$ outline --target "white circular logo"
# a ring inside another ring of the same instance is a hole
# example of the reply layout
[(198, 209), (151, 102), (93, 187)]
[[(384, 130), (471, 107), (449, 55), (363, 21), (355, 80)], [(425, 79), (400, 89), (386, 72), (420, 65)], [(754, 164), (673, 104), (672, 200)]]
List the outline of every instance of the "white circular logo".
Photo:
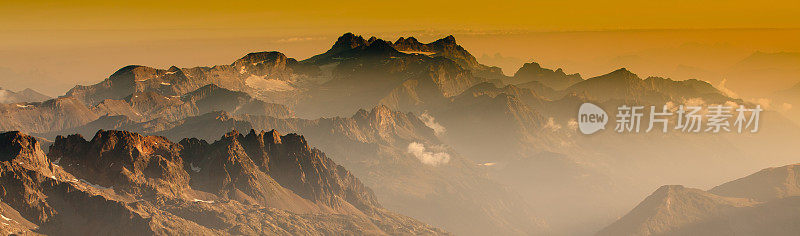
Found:
[(602, 129), (605, 129), (605, 126), (608, 122), (609, 117), (605, 111), (601, 108), (591, 103), (584, 103), (579, 107), (578, 118), (578, 122), (580, 131), (584, 134), (592, 134)]

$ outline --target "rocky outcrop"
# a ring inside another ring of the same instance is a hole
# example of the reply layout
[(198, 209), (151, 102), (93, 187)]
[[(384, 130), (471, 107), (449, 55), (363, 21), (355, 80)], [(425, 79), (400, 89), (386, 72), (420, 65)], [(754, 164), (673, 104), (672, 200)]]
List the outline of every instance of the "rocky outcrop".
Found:
[[(314, 209), (301, 209), (310, 212), (329, 212), (350, 213), (359, 212), (352, 207), (354, 206), (361, 210), (370, 210), (379, 206), (370, 190), (365, 187), (347, 171), (334, 163), (318, 150), (310, 148), (303, 137), (293, 134), (281, 136), (275, 131), (257, 133), (252, 130), (248, 135), (242, 135), (235, 131), (227, 134), (220, 140), (211, 144), (196, 140), (186, 139), (180, 142), (185, 148), (189, 169), (196, 168), (193, 172), (193, 186), (213, 192), (240, 198), (236, 194), (243, 193), (258, 203), (267, 205), (282, 202), (293, 204), (286, 199), (271, 200), (282, 193), (273, 193), (264, 184), (272, 183), (277, 186), (291, 190), (293, 196), (299, 196), (313, 204), (322, 205)], [(205, 153), (207, 155), (187, 155)]]
[(180, 148), (165, 138), (154, 136), (142, 136), (138, 134), (125, 131), (105, 131), (101, 130), (88, 142), (81, 135), (58, 136), (50, 148), (49, 157), (57, 162), (67, 171), (79, 178), (106, 188), (112, 188), (134, 196), (153, 196), (162, 194), (173, 197), (179, 196), (188, 186), (189, 176), (183, 168), (182, 158), (180, 158)]
[[(274, 132), (249, 133), (246, 137), (234, 132), (211, 144), (195, 139), (174, 143), (157, 136), (145, 136), (123, 131), (99, 131), (90, 142), (77, 135), (58, 138), (51, 148), (49, 159), (41, 150), (36, 139), (18, 132), (0, 133), (0, 212), (7, 223), (0, 227), (3, 232), (58, 234), (121, 234), (166, 235), (182, 234), (205, 235), (324, 234), (328, 233), (359, 234), (446, 234), (442, 231), (409, 218), (382, 209), (370, 191), (343, 168), (334, 163), (320, 152), (310, 148), (301, 136), (281, 136)], [(261, 168), (254, 160), (261, 164), (275, 169)], [(258, 153), (266, 155), (251, 158)], [(315, 211), (303, 211), (304, 207)]]

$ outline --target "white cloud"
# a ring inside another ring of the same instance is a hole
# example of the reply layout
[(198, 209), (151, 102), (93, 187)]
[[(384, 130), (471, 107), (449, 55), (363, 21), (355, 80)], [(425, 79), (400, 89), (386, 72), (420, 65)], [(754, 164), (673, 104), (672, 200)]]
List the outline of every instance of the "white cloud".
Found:
[(783, 112), (789, 111), (792, 107), (792, 104), (784, 102), (779, 104), (779, 102), (774, 101), (768, 98), (757, 98), (749, 101), (757, 104), (760, 105), (762, 109), (769, 110), (773, 110)]
[(428, 165), (435, 166), (448, 163), (450, 159), (450, 155), (448, 153), (442, 152), (427, 151), (424, 145), (420, 143), (413, 142), (408, 145), (408, 153), (412, 154), (421, 162)]
[(579, 125), (576, 119), (570, 119), (567, 124), (569, 129), (572, 130), (576, 130), (578, 129), (578, 125)]
[(705, 102), (702, 98), (691, 98), (687, 100), (684, 103), (685, 106), (702, 106), (706, 103)]
[(284, 38), (276, 40), (277, 43), (285, 43), (298, 42), (315, 40), (315, 38), (311, 37), (291, 37), (289, 38)]
[(557, 131), (562, 128), (562, 126), (556, 123), (553, 117), (549, 117), (547, 122), (544, 127), (549, 129), (554, 132)]
[(426, 126), (434, 130), (435, 134), (438, 135), (442, 134), (446, 131), (445, 127), (435, 121), (435, 118), (426, 113), (420, 114), (420, 118)]
[(723, 79), (717, 86), (720, 91), (727, 96), (733, 98), (738, 98), (738, 94), (727, 88), (725, 85), (727, 81), (727, 79)]
[(738, 108), (739, 106), (739, 104), (733, 101), (726, 101), (724, 104), (724, 106), (730, 107), (734, 109)]

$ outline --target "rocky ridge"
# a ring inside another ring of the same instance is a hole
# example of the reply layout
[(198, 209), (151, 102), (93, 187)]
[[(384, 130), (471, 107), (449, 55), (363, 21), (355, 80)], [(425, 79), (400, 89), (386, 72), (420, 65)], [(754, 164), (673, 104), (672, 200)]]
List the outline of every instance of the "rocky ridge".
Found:
[[(59, 137), (51, 148), (49, 157), (39, 148), (36, 139), (18, 132), (0, 133), (0, 156), (2, 189), (0, 199), (3, 204), (3, 214), (16, 216), (12, 221), (23, 223), (0, 227), (5, 232), (25, 232), (71, 234), (248, 234), (322, 234), (334, 232), (360, 234), (443, 234), (443, 232), (414, 220), (385, 210), (374, 200), (374, 195), (346, 170), (325, 157), (322, 153), (309, 147), (301, 136), (281, 136), (274, 132), (251, 133), (244, 136), (233, 131), (212, 145), (192, 138), (173, 144), (164, 138), (121, 131), (100, 131), (89, 142), (78, 135)], [(252, 160), (281, 169), (265, 169)], [(253, 156), (259, 153), (270, 161)], [(262, 140), (267, 147), (260, 146)]]

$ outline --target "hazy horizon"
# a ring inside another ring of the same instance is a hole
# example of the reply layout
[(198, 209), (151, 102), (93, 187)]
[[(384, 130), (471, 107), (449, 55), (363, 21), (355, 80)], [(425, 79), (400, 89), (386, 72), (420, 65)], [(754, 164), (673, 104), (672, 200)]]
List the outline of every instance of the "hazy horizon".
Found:
[[(562, 31), (539, 32), (531, 31), (494, 31), (472, 32), (455, 30), (450, 32), (441, 31), (355, 32), (366, 37), (374, 36), (393, 41), (400, 37), (415, 37), (424, 43), (453, 34), (461, 45), (485, 64), (503, 67), (505, 74), (512, 75), (523, 63), (536, 62), (547, 68), (562, 68), (568, 73), (579, 73), (585, 78), (601, 75), (622, 67), (627, 68), (643, 77), (653, 76), (668, 77), (678, 80), (699, 79), (719, 86), (722, 79), (728, 79), (727, 85), (735, 92), (754, 86), (748, 82), (737, 83), (737, 79), (744, 80), (748, 78), (729, 78), (732, 68), (755, 53), (779, 54), (775, 60), (789, 61), (767, 69), (772, 82), (756, 94), (744, 94), (748, 97), (765, 96), (773, 92), (800, 82), (800, 66), (792, 64), (800, 54), (800, 47), (792, 42), (800, 41), (800, 29), (715, 29), (693, 30), (664, 29), (660, 30)], [(267, 51), (278, 51), (299, 60), (325, 52), (343, 32), (337, 33), (276, 36), (266, 32), (252, 31), (227, 37), (180, 37), (182, 30), (142, 31), (81, 31), (67, 30), (53, 36), (41, 31), (26, 31), (20, 34), (30, 37), (57, 37), (61, 40), (38, 44), (18, 45), (11, 43), (0, 49), (0, 87), (16, 90), (30, 87), (51, 96), (59, 96), (76, 84), (88, 85), (101, 81), (118, 69), (128, 65), (144, 65), (159, 68), (208, 66), (228, 64), (250, 52)], [(129, 34), (130, 40), (115, 40), (116, 34)], [(486, 59), (498, 55), (511, 61), (495, 61)], [(80, 41), (88, 35), (95, 35), (95, 41)]]
[[(5, 1), (0, 4), (0, 21), (13, 23), (0, 26), (0, 86), (16, 90), (31, 87), (51, 96), (61, 95), (75, 84), (94, 84), (123, 66), (137, 64), (163, 68), (171, 66), (188, 67), (228, 64), (249, 52), (280, 51), (290, 57), (301, 59), (325, 52), (337, 37), (347, 32), (393, 40), (412, 35), (425, 43), (451, 34), (476, 57), (498, 54), (522, 62), (535, 61), (547, 67), (562, 68), (569, 73), (580, 73), (586, 78), (603, 74), (624, 66), (643, 76), (664, 76), (681, 80), (691, 78), (706, 80), (717, 86), (730, 73), (727, 69), (755, 52), (778, 53), (800, 53), (800, 22), (793, 20), (800, 12), (798, 1), (783, 0), (758, 3), (747, 1), (701, 2), (684, 1), (667, 3), (621, 0), (606, 2), (582, 1), (501, 1), (490, 4), (471, 2), (406, 1), (402, 4), (362, 1), (344, 4), (321, 1), (310, 1), (301, 3), (241, 1), (218, 4), (213, 1), (156, 1), (112, 2), (89, 0), (69, 1)], [(749, 95), (756, 97), (800, 81), (800, 70), (796, 66), (767, 75), (775, 78), (768, 91)], [(748, 83), (737, 85), (731, 77), (728, 84), (734, 90), (753, 87)], [(505, 63), (505, 74), (513, 74), (518, 63)]]

